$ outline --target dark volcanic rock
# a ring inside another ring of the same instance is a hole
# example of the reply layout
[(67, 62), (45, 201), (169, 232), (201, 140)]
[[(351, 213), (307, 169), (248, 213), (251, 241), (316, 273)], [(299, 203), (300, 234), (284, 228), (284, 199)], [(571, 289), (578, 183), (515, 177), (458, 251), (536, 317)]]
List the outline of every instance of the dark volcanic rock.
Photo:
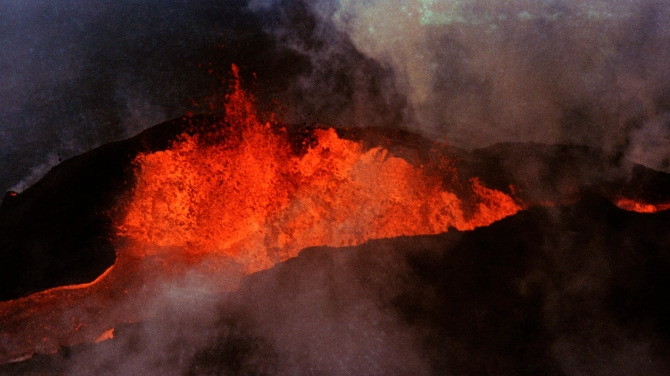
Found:
[(105, 145), (82, 155), (64, 161), (52, 169), (43, 179), (20, 194), (6, 194), (0, 208), (0, 300), (11, 299), (54, 286), (91, 281), (114, 263), (115, 254), (110, 242), (113, 232), (111, 227), (114, 211), (122, 194), (132, 187), (134, 177), (131, 163), (139, 152), (165, 149), (172, 140), (192, 123), (186, 119), (179, 119), (158, 125), (130, 139)]
[[(105, 145), (80, 156), (66, 160), (51, 170), (44, 178), (21, 194), (6, 194), (0, 207), (0, 300), (12, 299), (54, 286), (91, 281), (114, 262), (115, 256), (111, 241), (113, 235), (112, 220), (117, 215), (121, 198), (133, 185), (132, 161), (138, 153), (165, 149), (175, 137), (185, 131), (195, 132), (206, 131), (220, 119), (213, 116), (198, 116), (193, 118), (183, 118), (160, 124), (130, 139)], [(600, 151), (578, 146), (527, 144), (500, 144), (470, 153), (438, 144), (402, 129), (370, 128), (337, 129), (341, 137), (362, 141), (366, 147), (382, 146), (413, 164), (424, 166), (429, 172), (444, 173), (442, 161), (449, 160), (457, 176), (445, 176), (445, 185), (466, 201), (472, 193), (468, 180), (477, 176), (486, 185), (507, 192), (514, 186), (516, 197), (527, 203), (570, 202), (585, 189), (596, 190), (611, 199), (621, 196), (638, 197), (653, 202), (670, 201), (670, 175), (638, 166), (622, 169), (605, 159)], [(296, 147), (307, 145), (312, 127), (288, 126), (289, 137), (296, 140)]]
[[(233, 299), (233, 306), (240, 306), (256, 335), (278, 345), (279, 367), (293, 374), (308, 374), (308, 368), (324, 374), (405, 374), (571, 374), (579, 372), (609, 374), (622, 368), (634, 373), (642, 366), (646, 374), (661, 374), (669, 370), (670, 312), (670, 236), (665, 230), (670, 224), (670, 212), (646, 215), (622, 211), (597, 195), (585, 195), (576, 205), (554, 208), (534, 208), (486, 227), (463, 233), (454, 231), (438, 236), (401, 238), (375, 241), (350, 249), (309, 249), (297, 258), (250, 277)], [(651, 349), (637, 360), (627, 353), (627, 347), (647, 343)], [(320, 348), (320, 358), (303, 359), (315, 347)], [(306, 332), (315, 336), (305, 339)]]
[(246, 278), (237, 292), (222, 296), (175, 296), (163, 313), (146, 322), (118, 329), (114, 339), (97, 345), (80, 346), (54, 355), (0, 367), (0, 371), (16, 374), (63, 374), (63, 369), (74, 375), (128, 372), (152, 372), (191, 375), (232, 374), (310, 374), (525, 375), (629, 374), (666, 375), (670, 369), (670, 219), (670, 211), (653, 214), (639, 214), (620, 210), (598, 194), (584, 193), (575, 204), (555, 207), (535, 207), (491, 225), (467, 232), (450, 231), (440, 235), (374, 240), (357, 247), (305, 249), (298, 257)]

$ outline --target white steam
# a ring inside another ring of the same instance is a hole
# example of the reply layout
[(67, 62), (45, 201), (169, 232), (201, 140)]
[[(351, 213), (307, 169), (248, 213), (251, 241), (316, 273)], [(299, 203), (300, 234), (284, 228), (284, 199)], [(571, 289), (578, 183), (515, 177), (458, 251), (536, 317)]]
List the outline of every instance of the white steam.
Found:
[[(637, 1), (553, 1), (411, 0), (389, 1), (319, 0), (308, 5), (321, 25), (330, 25), (344, 34), (360, 53), (376, 61), (393, 72), (394, 87), (406, 97), (415, 122), (408, 121), (404, 124), (434, 138), (465, 148), (476, 148), (507, 141), (581, 144), (602, 148), (613, 155), (627, 153), (632, 132), (639, 137), (659, 137), (659, 133), (649, 134), (651, 127), (639, 133), (639, 128), (669, 109), (670, 84), (670, 7), (668, 3), (653, 0)], [(260, 13), (276, 8), (284, 11), (291, 7), (286, 1), (250, 1), (250, 7)], [(639, 147), (633, 151), (636, 160), (667, 159), (670, 152), (661, 152), (661, 156), (641, 156)], [(321, 38), (335, 45), (345, 39), (325, 37)], [(310, 54), (322, 54), (329, 49), (323, 48)], [(371, 106), (369, 102), (353, 105)]]

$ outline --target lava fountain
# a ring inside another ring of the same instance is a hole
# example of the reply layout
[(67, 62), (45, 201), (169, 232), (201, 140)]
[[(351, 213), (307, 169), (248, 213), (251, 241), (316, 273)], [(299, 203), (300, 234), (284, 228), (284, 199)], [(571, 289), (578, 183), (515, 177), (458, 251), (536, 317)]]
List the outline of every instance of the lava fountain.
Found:
[(10, 329), (2, 332), (4, 345), (0, 359), (6, 361), (24, 358), (36, 352), (47, 353), (56, 351), (60, 347), (112, 338), (114, 327), (121, 323), (141, 321), (151, 314), (146, 304), (159, 289), (155, 281), (171, 281), (195, 269), (216, 286), (215, 291), (233, 290), (241, 276), (265, 269), (297, 255), (302, 249), (312, 246), (345, 246), (361, 244), (371, 239), (442, 233), (451, 227), (463, 231), (486, 225), (515, 213), (521, 209), (512, 197), (500, 191), (488, 188), (475, 178), (465, 181), (467, 197), (460, 197), (448, 184), (455, 181), (453, 164), (448, 161), (435, 165), (410, 162), (381, 146), (366, 147), (363, 142), (344, 138), (333, 128), (316, 128), (297, 137), (271, 115), (266, 122), (256, 112), (253, 97), (242, 88), (237, 68), (233, 65), (233, 84), (224, 104), (226, 120), (193, 132), (183, 133), (167, 150), (139, 154), (135, 161), (136, 182), (118, 218), (116, 264), (93, 283), (52, 289), (0, 304), (0, 318)]
[(334, 129), (317, 129), (297, 147), (293, 147), (285, 128), (260, 121), (253, 108), (253, 98), (240, 87), (237, 71), (233, 68), (235, 82), (234, 91), (227, 97), (226, 114), (230, 127), (220, 126), (208, 134), (181, 137), (169, 150), (141, 155), (137, 158), (137, 182), (125, 218), (119, 226), (119, 234), (127, 237), (144, 249), (149, 245), (172, 249), (176, 247), (190, 257), (215, 254), (243, 265), (246, 273), (257, 271), (294, 256), (305, 247), (322, 245), (339, 246), (357, 245), (371, 239), (445, 232), (450, 227), (467, 230), (486, 225), (517, 212), (520, 208), (509, 195), (485, 187), (475, 178), (470, 183), (477, 208), (467, 217), (461, 199), (444, 187), (445, 176), (427, 174), (425, 166), (416, 167), (379, 146), (365, 150), (362, 143), (340, 138)]

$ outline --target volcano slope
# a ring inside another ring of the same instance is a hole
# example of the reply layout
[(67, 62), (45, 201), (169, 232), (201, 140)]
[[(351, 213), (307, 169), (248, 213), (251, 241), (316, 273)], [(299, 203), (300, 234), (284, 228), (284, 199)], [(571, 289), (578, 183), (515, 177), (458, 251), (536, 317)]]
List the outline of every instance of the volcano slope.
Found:
[(189, 123), (183, 119), (178, 119), (150, 129), (131, 139), (108, 144), (76, 157), (64, 161), (55, 167), (42, 179), (20, 194), (9, 192), (5, 194), (0, 210), (0, 300), (13, 299), (37, 291), (56, 286), (91, 281), (114, 263), (114, 250), (111, 243), (113, 208), (118, 205), (118, 197), (133, 185), (132, 161), (139, 152), (165, 149), (174, 138), (185, 130)]
[[(505, 144), (469, 153), (444, 147), (444, 154), (457, 160), (460, 181), (477, 175), (487, 186), (504, 189), (512, 185), (529, 208), (491, 225), (462, 233), (453, 229), (440, 235), (404, 237), (370, 241), (357, 247), (305, 249), (298, 257), (245, 278), (237, 291), (225, 294), (213, 292), (198, 278), (170, 281), (156, 301), (147, 302), (148, 320), (115, 328), (113, 340), (64, 348), (59, 352), (1, 366), (0, 372), (8, 374), (374, 374), (632, 374), (667, 374), (668, 366), (670, 268), (669, 210), (648, 214), (623, 211), (611, 203), (620, 195), (649, 202), (665, 202), (669, 193), (668, 175), (637, 166), (617, 172), (600, 151), (581, 147)], [(91, 281), (114, 262), (112, 219), (118, 199), (134, 185), (131, 161), (141, 151), (164, 150), (176, 136), (201, 122), (197, 119), (181, 119), (157, 126), (130, 140), (104, 146), (59, 165), (37, 184), (19, 195), (7, 195), (0, 210), (4, 300), (54, 286)], [(409, 159), (429, 159), (432, 142), (400, 130), (338, 130), (341, 137), (365, 141), (369, 146), (386, 144), (391, 152)], [(290, 134), (298, 140), (309, 137), (310, 131), (297, 127)]]
[(298, 257), (247, 277), (235, 293), (211, 295), (183, 281), (169, 288), (174, 292), (161, 299), (154, 317), (144, 322), (118, 328), (113, 339), (94, 345), (81, 345), (0, 368), (5, 374), (171, 374), (196, 375), (229, 374), (488, 374), (505, 375), (530, 374), (632, 374), (663, 375), (670, 369), (670, 303), (670, 260), (669, 211), (647, 214), (623, 211), (598, 195), (585, 193), (576, 203), (551, 207), (534, 207), (490, 225), (466, 232), (450, 231), (441, 235), (406, 237), (370, 241), (357, 247), (305, 249)]
[[(0, 300), (13, 299), (55, 286), (89, 282), (114, 263), (113, 222), (119, 214), (120, 200), (133, 187), (135, 180), (132, 162), (139, 153), (165, 150), (180, 134), (205, 129), (220, 120), (211, 115), (192, 118), (181, 118), (158, 125), (128, 140), (111, 143), (74, 158), (63, 161), (38, 182), (20, 194), (8, 191), (0, 206)], [(527, 205), (567, 202), (575, 199), (576, 194), (585, 189), (597, 191), (611, 200), (626, 197), (653, 204), (670, 202), (670, 175), (632, 164), (608, 160), (602, 151), (580, 146), (529, 144), (500, 144), (484, 149), (467, 152), (434, 143), (410, 132), (377, 128), (355, 129), (337, 129), (341, 137), (363, 142), (366, 148), (382, 145), (392, 153), (415, 164), (434, 163), (442, 157), (455, 161), (455, 180), (462, 182), (476, 176), (488, 187), (507, 192), (512, 185), (516, 197)], [(299, 144), (309, 137), (312, 130), (294, 126), (289, 130), (295, 143)], [(460, 188), (459, 195), (472, 194)], [(451, 188), (459, 191), (461, 183)]]

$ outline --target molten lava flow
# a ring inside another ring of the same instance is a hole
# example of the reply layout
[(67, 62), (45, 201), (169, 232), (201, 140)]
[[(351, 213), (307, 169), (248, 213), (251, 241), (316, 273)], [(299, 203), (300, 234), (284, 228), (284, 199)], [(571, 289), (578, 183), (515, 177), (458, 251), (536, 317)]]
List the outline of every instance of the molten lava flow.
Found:
[[(487, 225), (521, 209), (509, 195), (485, 187), (476, 179), (470, 182), (476, 200), (474, 213), (466, 216), (460, 198), (443, 187), (444, 176), (430, 176), (420, 167), (416, 167), (379, 146), (366, 150), (361, 143), (340, 138), (334, 129), (318, 129), (313, 132), (313, 142), (302, 152), (295, 152), (286, 131), (260, 121), (254, 111), (253, 98), (243, 91), (237, 79), (233, 93), (228, 96), (226, 115), (230, 128), (222, 126), (212, 134), (185, 135), (168, 150), (139, 156), (137, 160), (137, 183), (124, 220), (119, 226), (119, 234), (141, 244), (155, 246), (149, 249), (179, 249), (182, 257), (196, 262), (201, 256), (214, 254), (242, 265), (246, 273), (270, 267), (278, 262), (294, 256), (305, 247), (321, 245), (339, 246), (360, 244), (369, 239), (445, 232), (450, 227), (465, 230)], [(149, 247), (136, 247), (145, 253)]]
[(260, 120), (255, 112), (252, 97), (242, 90), (234, 67), (235, 83), (225, 105), (226, 123), (215, 128), (181, 136), (168, 150), (139, 155), (136, 160), (136, 184), (118, 225), (116, 264), (92, 283), (51, 289), (12, 301), (0, 302), (0, 362), (25, 359), (35, 353), (53, 353), (61, 347), (113, 338), (115, 325), (144, 320), (151, 314), (152, 305), (163, 292), (163, 283), (176, 281), (188, 271), (216, 282), (217, 290), (234, 289), (241, 275), (270, 267), (297, 254), (302, 248), (321, 245), (339, 246), (360, 244), (369, 239), (445, 232), (450, 226), (463, 231), (486, 225), (521, 210), (514, 200), (502, 192), (487, 188), (477, 178), (464, 183), (467, 198), (460, 198), (444, 185), (458, 182), (452, 167), (428, 169), (395, 156), (383, 147), (365, 148), (361, 142), (341, 138), (334, 129), (316, 129), (300, 144), (285, 129)]
[(109, 329), (96, 338), (95, 343), (97, 343), (108, 340), (114, 338), (114, 329)]
[(662, 211), (670, 209), (670, 203), (651, 204), (636, 200), (627, 198), (619, 198), (615, 203), (618, 207), (624, 210), (637, 212), (642, 213), (653, 213)]

